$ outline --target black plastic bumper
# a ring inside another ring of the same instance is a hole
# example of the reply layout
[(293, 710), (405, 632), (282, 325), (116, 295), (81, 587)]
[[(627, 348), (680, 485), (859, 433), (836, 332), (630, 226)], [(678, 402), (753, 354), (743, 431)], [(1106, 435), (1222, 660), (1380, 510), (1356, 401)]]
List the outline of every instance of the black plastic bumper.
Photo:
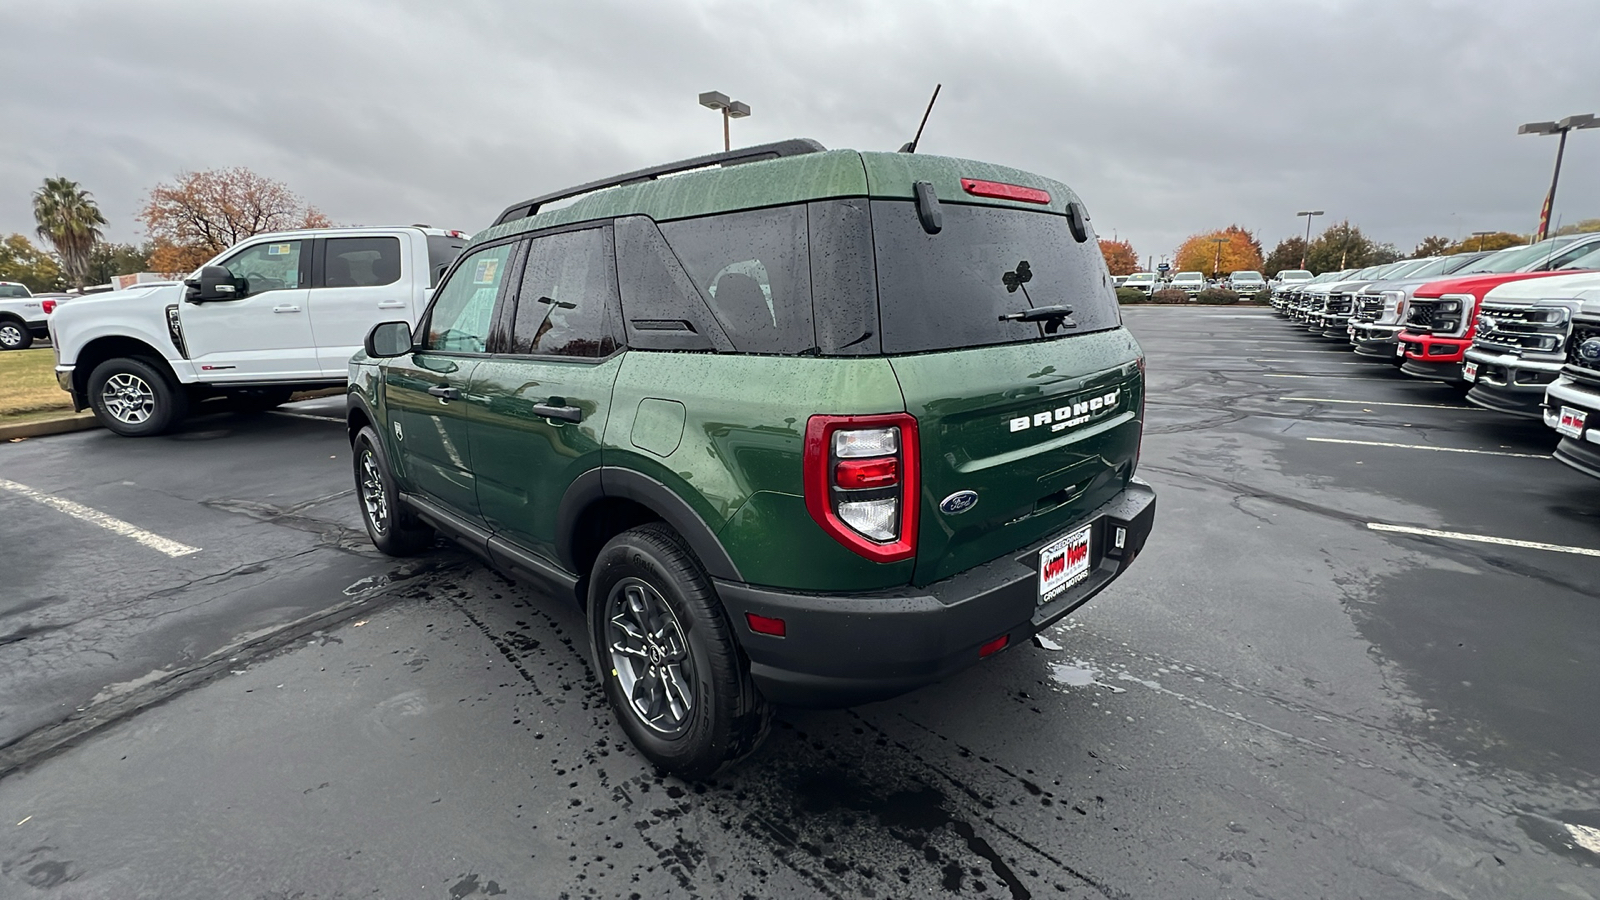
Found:
[(1482, 408), (1509, 415), (1543, 421), (1544, 386), (1509, 387), (1493, 386), (1481, 383), (1476, 385), (1465, 395), (1468, 401)]
[[(1084, 603), (1117, 578), (1141, 551), (1153, 525), (1156, 497), (1151, 487), (1138, 479), (1084, 520), (1033, 545), (930, 585), (857, 595), (803, 594), (717, 580), (716, 587), (751, 664), (751, 675), (767, 699), (780, 704), (816, 707), (842, 707), (889, 698), (930, 684), (979, 662), (979, 647), (1005, 635), (1008, 649), (1022, 643)], [(1087, 521), (1094, 523), (1089, 576), (1044, 605), (1038, 604), (1038, 550)], [(750, 630), (746, 613), (784, 620), (786, 634), (782, 638)], [(1115, 527), (1127, 529), (1123, 548), (1111, 547)]]
[(1564, 437), (1558, 444), (1554, 452), (1555, 459), (1583, 473), (1595, 478), (1600, 478), (1600, 446), (1583, 440)]
[(1451, 362), (1429, 362), (1415, 359), (1407, 358), (1401, 368), (1401, 372), (1415, 377), (1440, 380), (1456, 383), (1465, 383), (1461, 371), (1462, 362), (1458, 360)]

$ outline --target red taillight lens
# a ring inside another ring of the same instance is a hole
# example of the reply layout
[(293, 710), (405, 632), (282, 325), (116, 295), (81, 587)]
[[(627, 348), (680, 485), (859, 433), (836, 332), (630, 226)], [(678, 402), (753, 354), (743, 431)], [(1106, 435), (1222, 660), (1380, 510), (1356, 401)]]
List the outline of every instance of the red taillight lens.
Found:
[(52, 313), (57, 304), (57, 301), (52, 299), (45, 299), (40, 302), (44, 313), (48, 315), (48, 314)]
[(786, 636), (786, 623), (784, 619), (764, 616), (753, 613), (746, 613), (747, 622), (751, 630), (756, 633), (780, 637)]
[(804, 488), (807, 507), (814, 520), (832, 537), (861, 556), (879, 562), (891, 562), (914, 557), (918, 514), (918, 439), (916, 418), (903, 413), (868, 416), (813, 416), (808, 420), (804, 449)]
[(1042, 204), (1049, 204), (1052, 196), (1045, 190), (1003, 183), (963, 178), (961, 182), (962, 188), (968, 193), (975, 196), (1003, 199)]
[(1009, 641), (1009, 635), (1003, 635), (979, 646), (979, 654), (980, 658), (985, 658), (999, 651), (1007, 646)]
[(898, 483), (898, 461), (894, 456), (880, 459), (848, 459), (840, 461), (835, 468), (834, 484), (841, 489), (860, 489), (892, 486)]

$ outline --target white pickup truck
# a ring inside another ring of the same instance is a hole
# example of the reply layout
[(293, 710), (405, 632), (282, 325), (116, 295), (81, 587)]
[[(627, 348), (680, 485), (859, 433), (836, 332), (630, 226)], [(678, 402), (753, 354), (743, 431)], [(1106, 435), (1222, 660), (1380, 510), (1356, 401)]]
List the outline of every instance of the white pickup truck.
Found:
[(184, 420), (191, 401), (230, 394), (241, 408), (268, 408), (284, 402), (294, 391), (344, 385), (350, 360), (374, 323), (403, 319), (416, 323), (438, 280), (471, 236), (464, 233), (420, 226), (320, 229), (263, 234), (245, 240), (210, 262), (184, 282), (155, 283), (81, 298), (60, 307), (49, 319), (58, 383), (72, 395), (76, 409), (91, 408), (105, 428), (127, 437), (160, 434)]
[(64, 295), (59, 294), (35, 295), (24, 285), (19, 283), (0, 281), (0, 350), (16, 350), (27, 349), (34, 339), (46, 337), (46, 322), (54, 307)]

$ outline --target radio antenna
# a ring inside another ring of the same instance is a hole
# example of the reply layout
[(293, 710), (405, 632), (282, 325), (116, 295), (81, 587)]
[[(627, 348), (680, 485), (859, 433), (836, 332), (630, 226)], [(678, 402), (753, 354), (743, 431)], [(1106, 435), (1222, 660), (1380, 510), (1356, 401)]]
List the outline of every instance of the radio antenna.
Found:
[(937, 84), (917, 130), (916, 134), (912, 141), (902, 146), (898, 152), (915, 153), (927, 121), (942, 86), (942, 84)]

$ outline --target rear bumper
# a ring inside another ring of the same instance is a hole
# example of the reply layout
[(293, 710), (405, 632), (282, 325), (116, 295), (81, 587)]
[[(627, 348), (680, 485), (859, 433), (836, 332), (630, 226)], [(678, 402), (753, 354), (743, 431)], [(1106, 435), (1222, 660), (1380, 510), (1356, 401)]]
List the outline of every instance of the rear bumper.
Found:
[[(1156, 494), (1146, 483), (1135, 479), (1126, 489), (1073, 527), (1093, 522), (1088, 577), (1044, 605), (1038, 605), (1038, 550), (1070, 530), (933, 584), (859, 595), (805, 594), (722, 581), (715, 585), (751, 664), (751, 675), (764, 695), (775, 703), (816, 707), (840, 707), (889, 698), (928, 685), (979, 662), (979, 647), (1003, 636), (1013, 648), (1083, 604), (1118, 577), (1141, 551), (1153, 524)], [(748, 626), (747, 613), (784, 620), (786, 633), (783, 637), (754, 633)], [(1111, 546), (1116, 527), (1127, 529), (1123, 549)]]
[(1546, 424), (1554, 428), (1559, 418), (1561, 407), (1566, 406), (1587, 411), (1588, 423), (1581, 436), (1576, 438), (1563, 435), (1554, 452), (1554, 457), (1559, 461), (1592, 477), (1600, 478), (1600, 393), (1573, 384), (1568, 381), (1550, 385), (1542, 415)]

